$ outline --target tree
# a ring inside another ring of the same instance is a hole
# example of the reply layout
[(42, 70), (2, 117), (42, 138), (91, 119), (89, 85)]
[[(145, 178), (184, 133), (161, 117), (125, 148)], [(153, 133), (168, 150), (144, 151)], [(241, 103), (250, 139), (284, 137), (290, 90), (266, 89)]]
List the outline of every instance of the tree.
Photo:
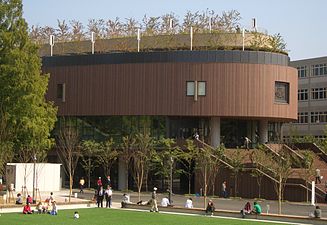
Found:
[(93, 140), (86, 140), (82, 142), (81, 147), (82, 147), (81, 156), (82, 161), (81, 164), (83, 168), (86, 172), (87, 174), (88, 184), (88, 188), (90, 188), (91, 184), (91, 174), (94, 169), (98, 166), (96, 161), (94, 159), (99, 151), (100, 147), (100, 144), (97, 142)]
[(151, 159), (154, 149), (154, 139), (147, 133), (145, 134), (139, 133), (135, 135), (136, 143), (136, 147), (133, 152), (132, 157), (132, 164), (133, 162), (132, 173), (133, 177), (137, 185), (139, 202), (140, 200), (140, 195), (144, 177), (145, 172), (148, 164)]
[(12, 156), (10, 149), (15, 150), (18, 155), (27, 149), (35, 154), (45, 155), (43, 151), (49, 149), (53, 142), (49, 137), (52, 129), (56, 120), (56, 109), (52, 103), (46, 102), (45, 95), (47, 88), (49, 76), (45, 75), (41, 75), (41, 60), (38, 55), (38, 50), (35, 44), (29, 38), (27, 25), (22, 16), (22, 5), (21, 0), (5, 0), (0, 2), (0, 102), (0, 121), (1, 125), (0, 129), (6, 129), (0, 131), (0, 145), (2, 149), (5, 145), (8, 150), (1, 153), (3, 159), (9, 160)]
[(270, 45), (271, 51), (277, 52), (275, 51), (284, 51), (285, 53), (286, 49), (286, 44), (283, 38), (280, 34), (281, 33), (276, 33), (278, 34), (275, 34), (271, 36), (269, 36), (268, 43), (269, 47)]
[(125, 170), (125, 176), (126, 190), (128, 190), (128, 182), (129, 168), (129, 164), (132, 157), (133, 149), (134, 151), (135, 143), (136, 141), (134, 137), (128, 135), (123, 137), (122, 138), (121, 151), (119, 154), (119, 156), (122, 160), (126, 167)]
[(304, 170), (304, 174), (301, 175), (304, 176), (306, 188), (306, 200), (308, 203), (309, 199), (309, 189), (308, 184), (311, 180), (315, 173), (314, 162), (314, 154), (312, 151), (308, 150), (302, 152), (303, 160), (302, 167)]
[(243, 157), (245, 157), (241, 154), (242, 152), (242, 150), (240, 149), (235, 149), (230, 157), (229, 163), (233, 168), (231, 169), (234, 176), (234, 197), (238, 196), (237, 195), (237, 192), (238, 176), (240, 172), (242, 172), (244, 166), (243, 163)]
[(69, 190), (70, 188), (69, 197), (69, 203), (71, 200), (72, 191), (73, 183), (73, 179), (78, 161), (81, 154), (81, 149), (79, 145), (79, 136), (77, 128), (73, 125), (69, 119), (67, 120), (63, 120), (63, 124), (62, 122), (59, 132), (57, 136), (57, 147), (58, 145), (57, 152), (58, 156), (64, 167), (64, 169), (66, 173), (69, 177)]
[(110, 175), (111, 168), (114, 163), (117, 160), (118, 156), (118, 152), (114, 147), (114, 142), (112, 137), (104, 142), (101, 143), (100, 148), (97, 155), (97, 160), (100, 166), (101, 164), (106, 176)]
[(187, 175), (188, 179), (188, 193), (191, 194), (191, 180), (193, 173), (193, 171), (192, 164), (196, 155), (197, 147), (192, 139), (187, 139), (186, 142), (186, 146), (185, 144), (186, 149), (187, 150), (183, 151), (179, 158), (181, 163), (188, 169), (183, 171)]

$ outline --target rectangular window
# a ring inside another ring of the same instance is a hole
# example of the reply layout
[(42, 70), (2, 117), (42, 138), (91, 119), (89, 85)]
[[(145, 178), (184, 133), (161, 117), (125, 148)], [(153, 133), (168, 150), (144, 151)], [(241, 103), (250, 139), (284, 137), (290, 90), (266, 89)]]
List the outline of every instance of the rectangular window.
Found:
[(312, 65), (311, 68), (312, 72), (312, 76), (322, 76), (327, 75), (327, 64), (315, 64), (317, 65)]
[(308, 112), (301, 112), (299, 113), (298, 114), (298, 123), (308, 123)]
[(194, 94), (195, 90), (195, 82), (193, 81), (187, 81), (187, 96), (194, 96), (195, 92)]
[(206, 94), (206, 82), (204, 81), (199, 81), (198, 84), (198, 95), (201, 96), (205, 96)]
[(276, 81), (275, 84), (275, 102), (282, 103), (289, 103), (289, 83)]
[(327, 122), (327, 112), (311, 112), (311, 116), (310, 114), (311, 119), (311, 123), (323, 123)]
[(327, 88), (312, 88), (311, 91), (311, 99), (319, 100), (320, 99), (326, 99), (327, 97)]
[(57, 84), (57, 99), (61, 99), (62, 102), (65, 102), (65, 83), (60, 83), (62, 84)]
[(308, 100), (308, 89), (299, 89), (298, 92), (298, 99), (299, 101), (303, 101)]
[(200, 96), (205, 96), (206, 94), (206, 82), (204, 81), (187, 81), (187, 96), (194, 96), (195, 94), (195, 85), (197, 85), (197, 95)]
[(297, 66), (298, 74), (298, 78), (303, 78), (307, 77), (307, 66), (299, 66), (298, 68)]

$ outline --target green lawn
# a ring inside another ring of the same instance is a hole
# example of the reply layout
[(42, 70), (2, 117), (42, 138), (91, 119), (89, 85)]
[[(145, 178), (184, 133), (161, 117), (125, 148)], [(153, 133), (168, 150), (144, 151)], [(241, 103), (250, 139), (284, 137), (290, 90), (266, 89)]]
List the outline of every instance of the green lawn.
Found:
[[(264, 224), (271, 225), (274, 223), (265, 223), (259, 222), (228, 219), (223, 219), (212, 217), (200, 216), (175, 215), (160, 213), (156, 213), (133, 211), (129, 211), (113, 209), (97, 208), (87, 208), (89, 209), (67, 210), (59, 210), (58, 216), (53, 216), (46, 214), (40, 214), (24, 215), (21, 213), (3, 213), (0, 218), (0, 224), (7, 225), (21, 224), (28, 225), (28, 224), (35, 225), (43, 225), (45, 224), (50, 225), (54, 224), (67, 225), (72, 225), (76, 224), (81, 225), (102, 225), (107, 224), (114, 225), (112, 224), (123, 225), (185, 225), (183, 224), (192, 225), (205, 225), (209, 224), (230, 225), (257, 225)], [(74, 219), (73, 217), (74, 211), (78, 211), (80, 215), (80, 219)]]

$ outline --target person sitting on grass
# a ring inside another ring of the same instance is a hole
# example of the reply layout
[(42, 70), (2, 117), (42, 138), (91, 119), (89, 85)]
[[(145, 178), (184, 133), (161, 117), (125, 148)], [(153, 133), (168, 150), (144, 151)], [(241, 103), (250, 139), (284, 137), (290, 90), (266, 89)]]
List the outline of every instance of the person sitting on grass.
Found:
[(260, 215), (262, 211), (261, 206), (256, 202), (254, 202), (254, 209), (253, 207), (252, 213), (256, 215)]
[(193, 205), (192, 198), (188, 198), (186, 201), (185, 206), (185, 208), (193, 208)]
[(23, 204), (22, 196), (19, 192), (17, 195), (16, 204), (21, 204), (19, 205)]
[(317, 219), (321, 218), (322, 211), (321, 210), (319, 206), (316, 206), (314, 211), (308, 215), (313, 218), (319, 218)]
[(244, 207), (241, 211), (242, 217), (244, 218), (246, 214), (251, 214), (251, 210), (252, 211), (250, 202), (247, 202)]
[(74, 213), (74, 219), (79, 219), (79, 214), (76, 210)]
[(124, 193), (122, 198), (121, 207), (122, 208), (126, 208), (127, 203), (128, 204), (131, 203), (130, 200), (129, 194), (128, 196), (126, 193)]
[(206, 214), (210, 214), (212, 216), (215, 210), (215, 208), (214, 204), (212, 200), (209, 200), (209, 201), (206, 208)]
[(45, 213), (46, 211), (46, 207), (42, 204), (41, 200), (36, 206), (36, 210), (38, 214)]
[(161, 206), (166, 207), (168, 207), (170, 204), (169, 199), (166, 197), (164, 197), (163, 199), (162, 197)]
[(33, 212), (33, 210), (31, 210), (30, 203), (28, 203), (24, 206), (23, 210), (23, 214), (32, 214)]

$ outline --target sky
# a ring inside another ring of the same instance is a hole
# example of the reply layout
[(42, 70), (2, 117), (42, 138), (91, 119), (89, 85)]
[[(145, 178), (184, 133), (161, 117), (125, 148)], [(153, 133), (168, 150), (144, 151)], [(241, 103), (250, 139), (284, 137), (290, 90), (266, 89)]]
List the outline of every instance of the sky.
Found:
[(102, 19), (106, 20), (118, 17), (123, 21), (127, 18), (133, 17), (140, 21), (145, 14), (149, 16), (160, 16), (164, 14), (174, 12), (181, 20), (188, 11), (204, 11), (207, 9), (213, 10), (219, 14), (223, 11), (235, 10), (239, 11), (242, 18), (240, 22), (241, 26), (250, 27), (252, 18), (256, 18), (257, 26), (268, 31), (269, 34), (273, 34), (280, 33), (286, 42), (291, 60), (297, 60), (327, 56), (327, 11), (327, 0), (223, 0), (122, 0), (120, 1), (106, 0), (23, 0), (23, 15), (30, 27), (33, 25), (56, 27), (58, 18), (61, 21), (79, 20), (86, 26), (89, 19)]

